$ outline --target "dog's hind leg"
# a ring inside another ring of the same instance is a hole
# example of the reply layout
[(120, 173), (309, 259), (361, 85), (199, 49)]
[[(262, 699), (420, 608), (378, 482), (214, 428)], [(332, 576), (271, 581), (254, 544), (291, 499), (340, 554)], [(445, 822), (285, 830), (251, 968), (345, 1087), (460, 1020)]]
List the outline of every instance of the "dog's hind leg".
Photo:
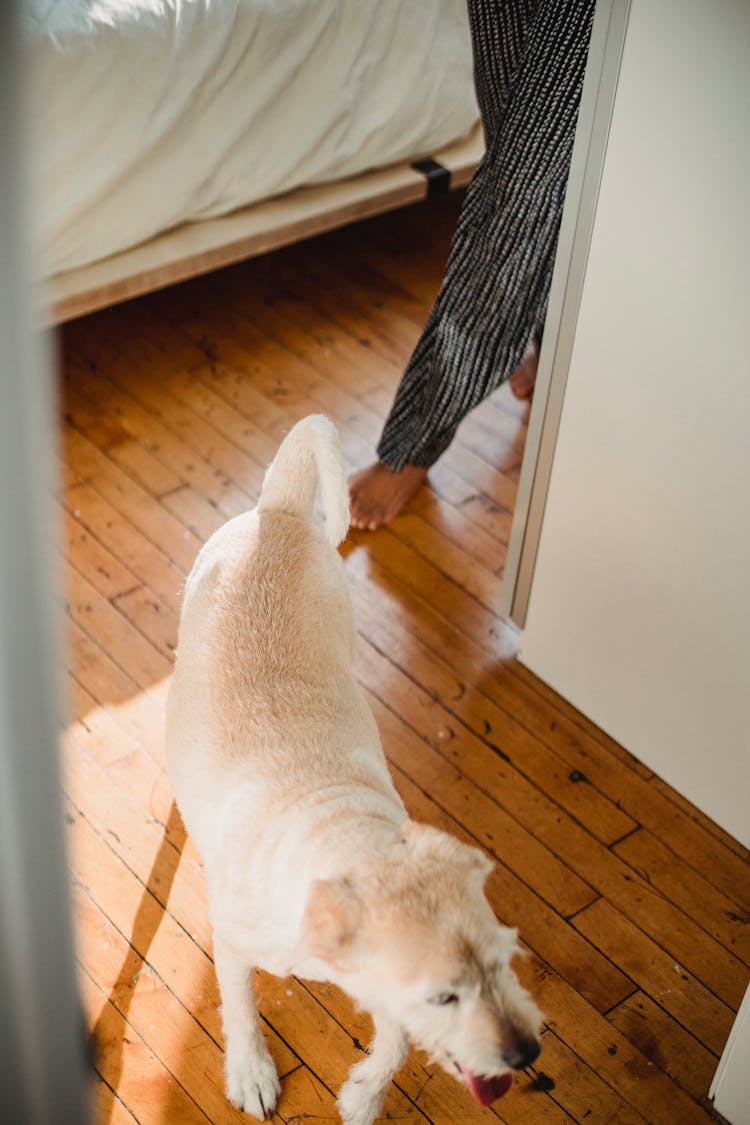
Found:
[(404, 1061), (407, 1051), (407, 1039), (399, 1025), (386, 1018), (375, 1017), (375, 1034), (366, 1057), (354, 1066), (339, 1093), (337, 1104), (344, 1125), (370, 1125), (379, 1114), (385, 1095), (394, 1075)]
[(252, 967), (239, 957), (215, 936), (214, 947), (214, 961), (222, 1002), (222, 1016), (225, 1040), (225, 1073), (227, 1098), (238, 1108), (261, 1119), (270, 1118), (276, 1107), (281, 1090), (277, 1073), (263, 1037), (252, 988)]

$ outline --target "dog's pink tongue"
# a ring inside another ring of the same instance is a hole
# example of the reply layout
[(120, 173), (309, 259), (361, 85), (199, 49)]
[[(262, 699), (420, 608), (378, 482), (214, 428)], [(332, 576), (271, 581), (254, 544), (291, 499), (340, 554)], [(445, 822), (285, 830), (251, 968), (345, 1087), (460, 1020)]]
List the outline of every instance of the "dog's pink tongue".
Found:
[(475, 1074), (462, 1067), (462, 1073), (473, 1096), (482, 1106), (487, 1107), (507, 1092), (512, 1084), (512, 1074), (508, 1073), (491, 1078), (486, 1078)]

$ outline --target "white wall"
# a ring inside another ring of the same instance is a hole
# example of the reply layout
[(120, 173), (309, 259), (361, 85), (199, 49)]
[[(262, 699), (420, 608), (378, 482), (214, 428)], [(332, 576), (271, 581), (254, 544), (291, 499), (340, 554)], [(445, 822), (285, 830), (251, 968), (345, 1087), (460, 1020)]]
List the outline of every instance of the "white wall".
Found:
[(750, 322), (750, 3), (632, 0), (623, 58), (521, 655), (527, 665), (744, 843), (750, 846), (750, 364), (747, 345)]

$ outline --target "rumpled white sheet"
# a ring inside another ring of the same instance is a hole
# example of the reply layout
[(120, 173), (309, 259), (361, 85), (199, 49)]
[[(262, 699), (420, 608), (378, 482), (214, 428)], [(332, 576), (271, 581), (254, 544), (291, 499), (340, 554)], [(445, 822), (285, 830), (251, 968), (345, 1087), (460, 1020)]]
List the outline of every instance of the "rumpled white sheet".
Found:
[(465, 0), (26, 0), (25, 24), (32, 91), (31, 103), (41, 245), (45, 274), (67, 270), (113, 254), (183, 222), (219, 215), (293, 188), (345, 177), (371, 168), (427, 154), (467, 133), (477, 120)]

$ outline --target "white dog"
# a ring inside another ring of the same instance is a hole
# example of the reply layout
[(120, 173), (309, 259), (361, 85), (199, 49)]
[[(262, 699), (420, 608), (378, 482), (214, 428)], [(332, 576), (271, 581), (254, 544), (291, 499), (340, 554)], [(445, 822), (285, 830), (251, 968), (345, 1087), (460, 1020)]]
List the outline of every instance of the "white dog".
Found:
[[(369, 1054), (353, 1068), (337, 1099), (345, 1125), (370, 1125), (411, 1039), (462, 1081), (485, 1106), (510, 1088), (513, 1069), (530, 1064), (539, 1052), (540, 1013), (511, 970), (517, 932), (499, 926), (482, 891), (490, 863), (482, 853), (442, 832), (410, 821), (391, 781), (374, 719), (351, 672), (355, 633), (344, 567), (335, 548), (346, 534), (349, 520), (346, 480), (335, 429), (323, 415), (304, 418), (286, 437), (267, 473), (257, 509), (228, 521), (204, 546), (187, 581), (176, 667), (169, 698), (167, 747), (170, 776), (183, 819), (204, 858), (226, 1044), (226, 1089), (232, 1103), (259, 1118), (271, 1115), (280, 1094), (279, 1080), (261, 1033), (251, 985), (252, 968), (336, 983), (373, 1016), (375, 1033)], [(326, 533), (313, 525), (314, 500), (320, 483)]]

